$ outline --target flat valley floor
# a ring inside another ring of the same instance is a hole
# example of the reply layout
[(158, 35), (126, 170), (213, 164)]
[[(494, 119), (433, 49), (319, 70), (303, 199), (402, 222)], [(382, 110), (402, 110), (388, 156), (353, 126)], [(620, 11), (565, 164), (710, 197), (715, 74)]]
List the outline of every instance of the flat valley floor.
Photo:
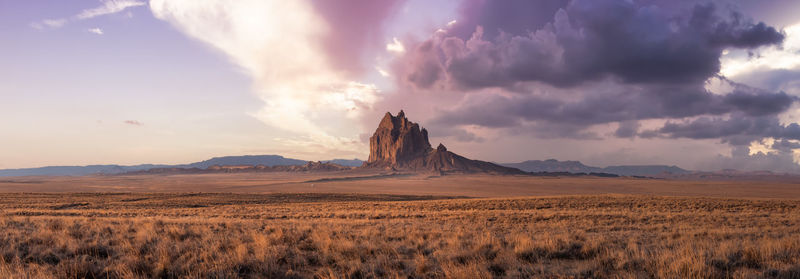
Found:
[(800, 278), (800, 185), (787, 181), (689, 181), (619, 178), (488, 176), (446, 176), (442, 177), (364, 174), (250, 174), (229, 174), (0, 178), (0, 267), (1, 278)]
[(183, 193), (187, 192), (220, 193), (334, 193), (456, 196), (477, 197), (499, 197), (603, 194), (623, 194), (673, 196), (732, 197), (751, 198), (783, 198), (800, 199), (800, 180), (776, 176), (769, 180), (751, 181), (730, 180), (724, 181), (678, 180), (635, 178), (565, 177), (533, 176), (458, 175), (441, 176), (396, 174), (385, 174), (377, 172), (346, 171), (342, 172), (291, 173), (283, 172), (159, 175), (122, 175), (67, 177), (0, 177), (0, 192), (84, 192)]

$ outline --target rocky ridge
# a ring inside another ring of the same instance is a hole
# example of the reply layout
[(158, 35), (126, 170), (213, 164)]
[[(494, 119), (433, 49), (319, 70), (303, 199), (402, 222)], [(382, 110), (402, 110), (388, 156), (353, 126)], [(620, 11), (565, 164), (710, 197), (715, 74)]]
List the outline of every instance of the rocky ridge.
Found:
[(278, 165), (272, 166), (258, 165), (254, 166), (250, 165), (214, 165), (207, 168), (181, 168), (177, 167), (161, 168), (157, 168), (125, 173), (128, 174), (189, 174), (212, 173), (232, 173), (255, 172), (327, 172), (352, 170), (354, 167), (343, 166), (338, 164), (326, 162), (315, 162), (311, 161), (301, 165)]

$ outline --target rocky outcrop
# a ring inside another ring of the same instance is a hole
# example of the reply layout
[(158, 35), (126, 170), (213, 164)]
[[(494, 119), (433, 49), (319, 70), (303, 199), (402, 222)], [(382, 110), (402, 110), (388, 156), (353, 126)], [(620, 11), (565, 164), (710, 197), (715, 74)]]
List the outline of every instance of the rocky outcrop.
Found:
[(370, 140), (370, 156), (363, 166), (365, 168), (377, 168), (421, 172), (460, 173), (484, 173), (507, 174), (520, 174), (525, 173), (517, 169), (500, 166), (492, 163), (469, 159), (449, 151), (443, 144), (439, 144), (435, 150), (429, 142), (427, 130), (421, 127), (416, 123), (409, 121), (402, 110), (395, 116), (387, 112)]
[(373, 135), (370, 139), (370, 155), (366, 164), (375, 165), (384, 165), (388, 166), (403, 165), (408, 162), (425, 155), (432, 149), (428, 139), (428, 135), (427, 131), (416, 123), (410, 122), (405, 116), (404, 112), (401, 110), (396, 117), (387, 112)]

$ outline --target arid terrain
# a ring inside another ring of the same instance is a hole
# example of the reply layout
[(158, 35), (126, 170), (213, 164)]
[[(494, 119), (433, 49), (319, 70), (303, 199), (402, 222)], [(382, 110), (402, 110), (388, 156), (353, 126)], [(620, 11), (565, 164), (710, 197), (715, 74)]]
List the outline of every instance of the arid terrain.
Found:
[(446, 176), (356, 170), (341, 172), (292, 172), (84, 176), (80, 177), (11, 177), (0, 180), (0, 278), (532, 278), (800, 278), (800, 185), (792, 181), (705, 181), (660, 179), (467, 174)]
[(625, 278), (800, 279), (800, 0), (444, 0), (82, 0), (0, 0), (0, 229), (0, 279), (160, 279), (275, 278), (344, 279)]
[(595, 195), (489, 198), (348, 194), (217, 194), (125, 193), (0, 193), (0, 278), (458, 278), (649, 278), (799, 278), (800, 270), (800, 201), (790, 199), (746, 199), (628, 195)]
[(358, 170), (343, 172), (311, 172), (307, 173), (285, 172), (262, 172), (162, 175), (127, 175), (60, 177), (0, 177), (0, 192), (210, 192), (233, 193), (343, 193), (493, 197), (602, 194), (633, 194), (652, 195), (756, 198), (787, 198), (800, 199), (800, 182), (793, 180), (750, 181), (746, 180), (691, 180), (628, 178), (606, 178), (586, 176), (541, 176), (509, 175), (503, 176), (478, 174), (441, 176), (437, 175), (391, 173)]

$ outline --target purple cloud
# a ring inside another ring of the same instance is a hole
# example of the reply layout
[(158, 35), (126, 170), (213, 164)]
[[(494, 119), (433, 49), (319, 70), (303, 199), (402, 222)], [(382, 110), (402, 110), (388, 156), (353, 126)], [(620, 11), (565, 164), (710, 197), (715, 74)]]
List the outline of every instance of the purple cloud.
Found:
[[(588, 130), (597, 124), (620, 123), (611, 136), (625, 138), (640, 136), (663, 137), (716, 138), (732, 144), (747, 144), (735, 139), (737, 133), (749, 139), (768, 136), (788, 138), (787, 133), (755, 130), (703, 131), (704, 135), (691, 136), (670, 122), (662, 128), (640, 132), (640, 120), (697, 118), (706, 116), (721, 120), (730, 115), (750, 121), (776, 121), (777, 115), (788, 110), (798, 99), (783, 92), (766, 91), (727, 81), (735, 90), (723, 96), (706, 90), (706, 81), (719, 76), (722, 51), (730, 48), (751, 49), (782, 44), (785, 34), (762, 22), (754, 22), (738, 12), (720, 8), (711, 3), (673, 2), (650, 1), (646, 4), (619, 0), (533, 1), (464, 1), (458, 23), (417, 44), (409, 44), (409, 51), (396, 62), (394, 70), (397, 83), (403, 90), (437, 94), (441, 91), (466, 92), (465, 97), (456, 106), (438, 111), (430, 123), (440, 127), (474, 126), (510, 130), (529, 130), (535, 137), (595, 139), (603, 137)], [(474, 94), (486, 95), (482, 98), (467, 97)]]
[[(490, 87), (509, 87), (520, 82), (539, 81), (561, 87), (575, 86), (581, 83), (611, 77), (626, 83), (666, 82), (671, 83), (702, 82), (718, 73), (720, 69), (719, 57), (725, 48), (752, 48), (783, 43), (784, 35), (774, 28), (761, 23), (751, 23), (736, 12), (724, 17), (713, 4), (695, 5), (687, 16), (653, 6), (641, 6), (623, 1), (606, 0), (598, 1), (578, 0), (557, 10), (547, 23), (538, 29), (523, 29), (515, 24), (527, 17), (499, 16), (485, 18), (488, 22), (470, 20), (474, 32), (467, 38), (460, 36), (466, 25), (459, 25), (445, 34), (437, 35), (415, 47), (404, 62), (406, 71), (398, 76), (400, 83), (409, 83), (418, 88), (428, 88), (435, 82), (441, 82), (452, 88), (471, 89)], [(514, 1), (467, 1), (468, 4), (483, 5), (483, 9), (490, 11), (495, 9), (494, 5), (507, 6)], [(529, 27), (541, 26), (542, 18), (531, 17)], [(523, 1), (521, 8), (530, 8), (532, 1)], [(494, 31), (484, 24), (498, 29)], [(440, 67), (431, 66), (436, 62)]]

